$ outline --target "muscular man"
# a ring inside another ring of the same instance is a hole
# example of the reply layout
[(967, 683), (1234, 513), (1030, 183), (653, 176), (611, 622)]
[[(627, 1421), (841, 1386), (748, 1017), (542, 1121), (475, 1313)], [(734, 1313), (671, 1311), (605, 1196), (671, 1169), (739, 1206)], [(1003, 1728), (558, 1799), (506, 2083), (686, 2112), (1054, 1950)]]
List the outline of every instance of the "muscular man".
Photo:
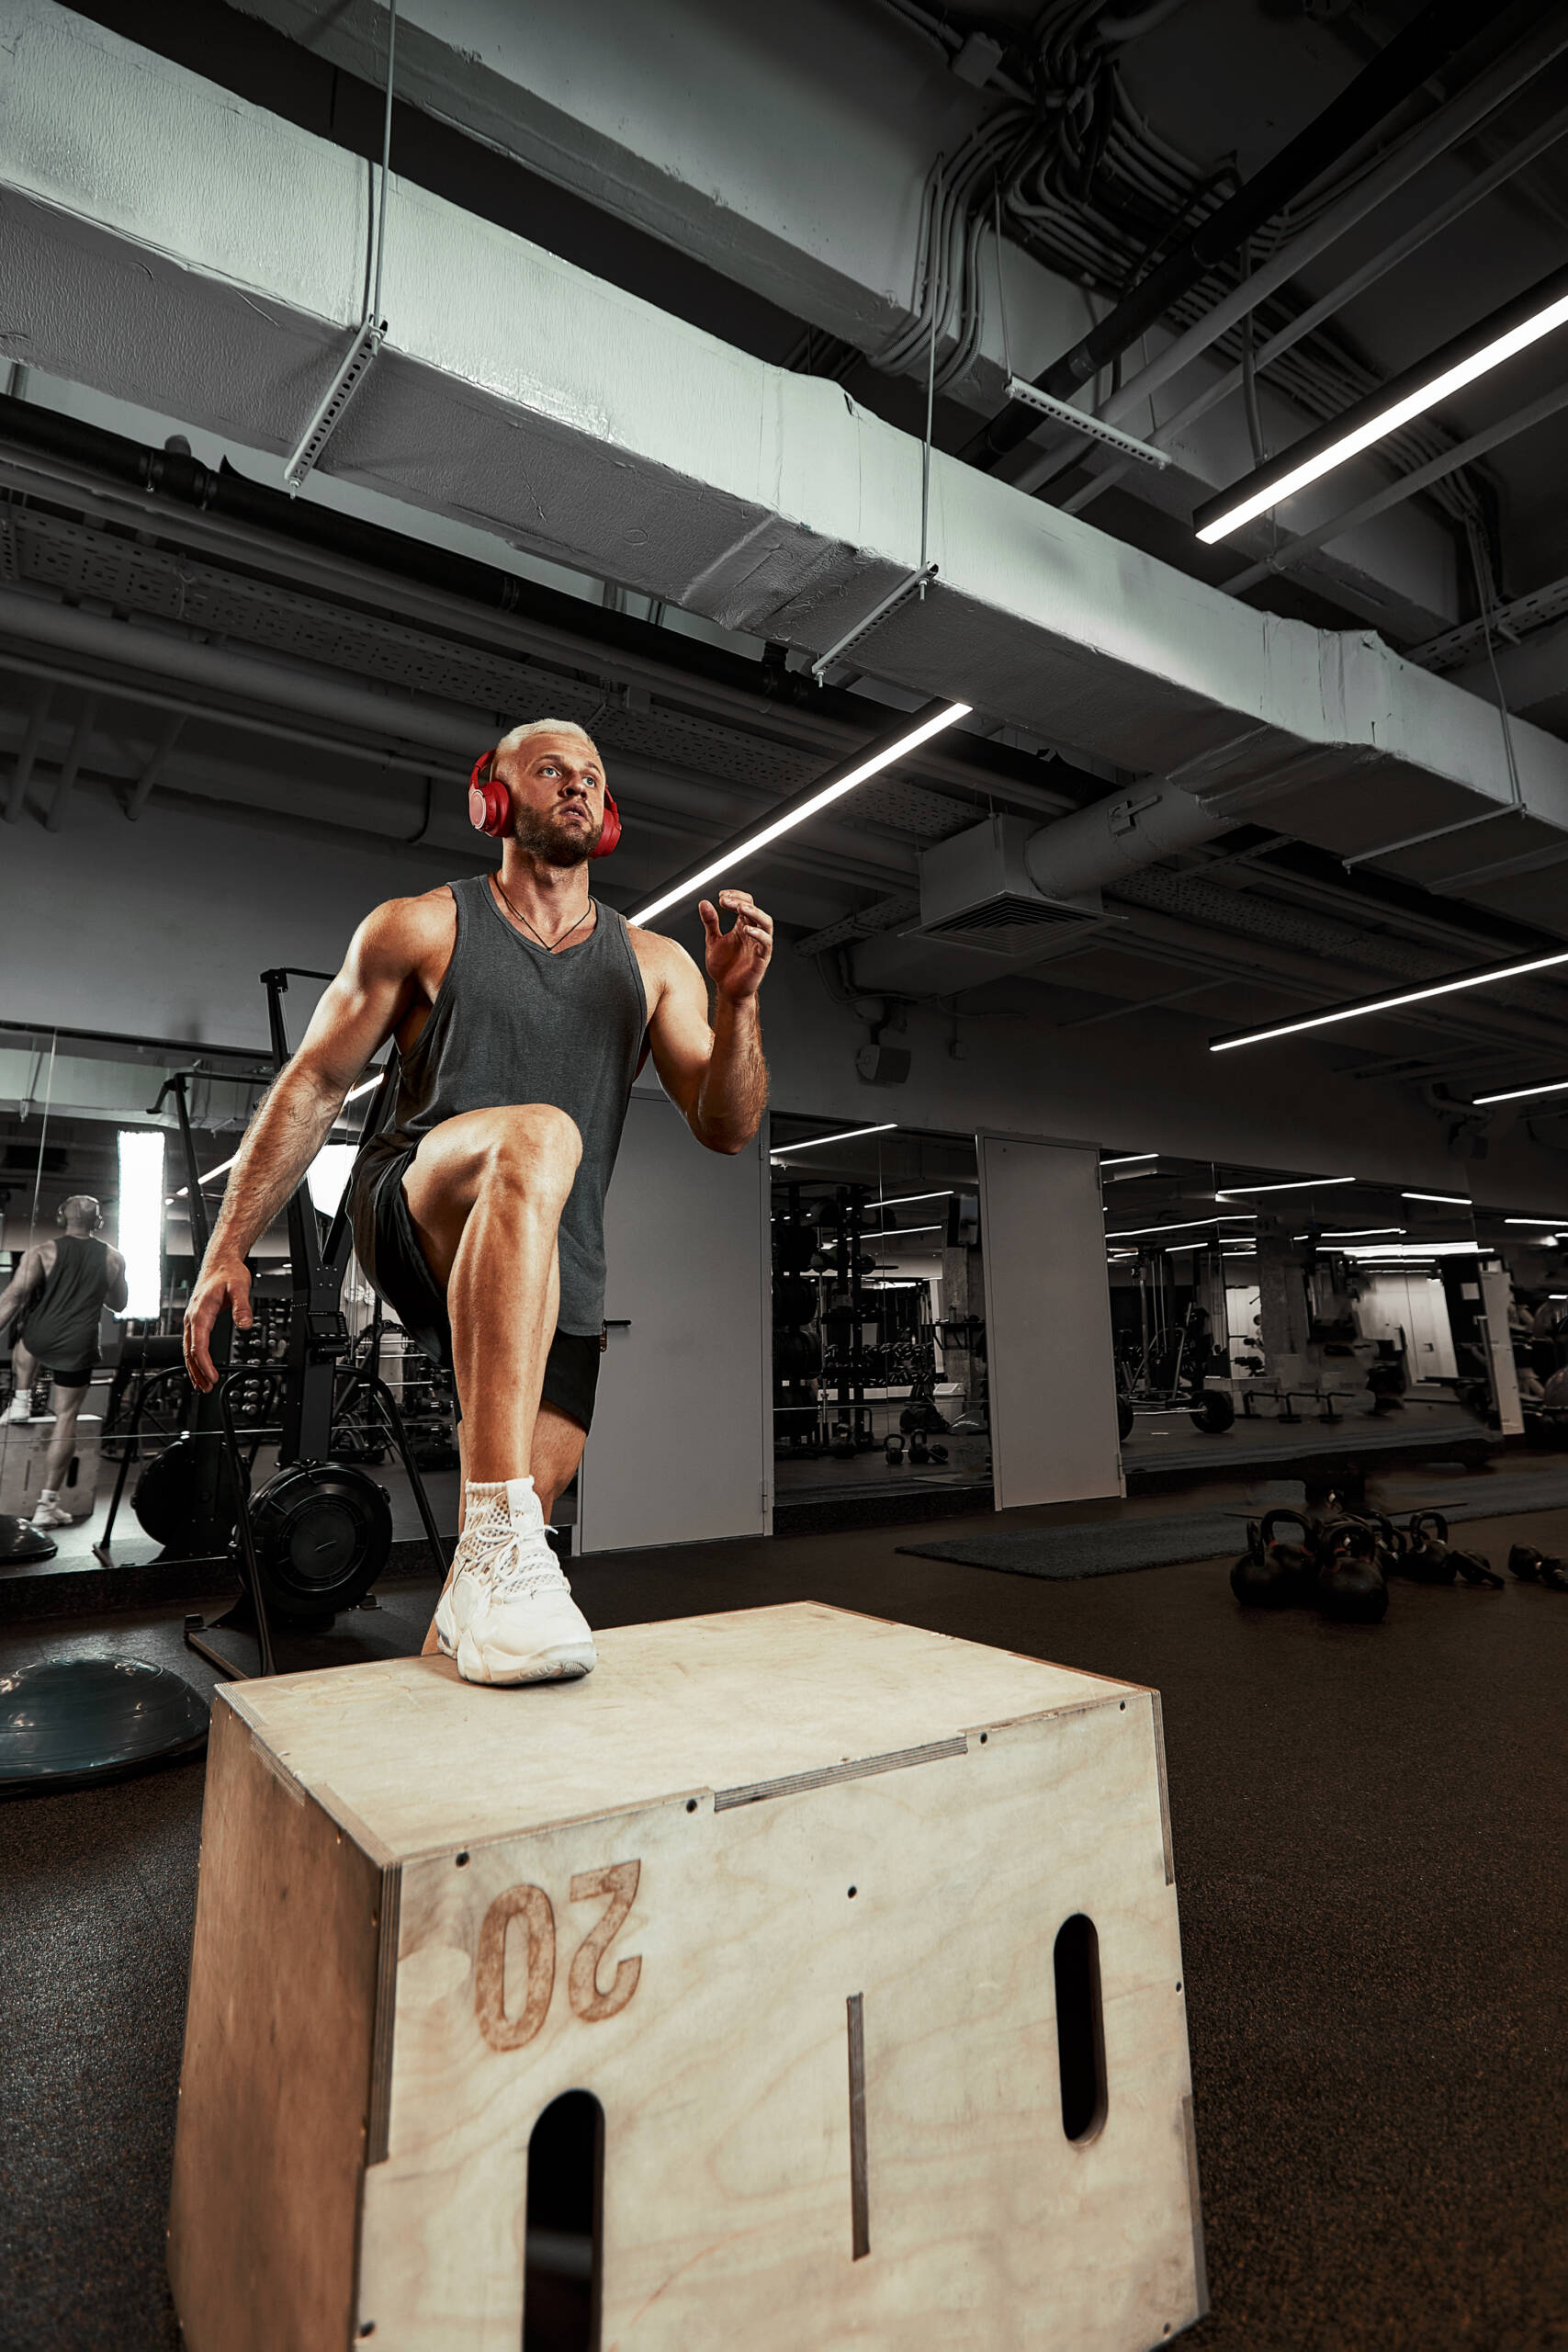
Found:
[(42, 1368), (52, 1374), (55, 1426), (46, 1459), (44, 1483), (30, 1523), (40, 1530), (71, 1525), (73, 1516), (60, 1504), (59, 1492), (73, 1454), (77, 1420), (96, 1362), (100, 1316), (106, 1305), (119, 1312), (129, 1304), (124, 1258), (96, 1237), (102, 1216), (99, 1202), (89, 1195), (68, 1198), (57, 1214), (63, 1233), (28, 1250), (0, 1298), (0, 1329), (22, 1308), (13, 1357), (14, 1392), (9, 1417), (14, 1422), (29, 1419), (31, 1389)]
[(459, 1544), (424, 1649), (441, 1649), (469, 1681), (522, 1682), (583, 1675), (596, 1664), (592, 1636), (545, 1537), (549, 1510), (577, 1468), (592, 1415), (604, 1321), (603, 1207), (632, 1082), (645, 1050), (699, 1143), (716, 1152), (738, 1153), (755, 1134), (767, 1099), (757, 995), (772, 950), (772, 921), (739, 889), (701, 903), (713, 1018), (702, 973), (677, 942), (635, 927), (590, 895), (588, 866), (605, 825), (604, 770), (591, 739), (576, 725), (546, 718), (514, 728), (494, 752), (491, 772), (507, 794), (502, 868), (378, 907), (360, 927), (299, 1049), (256, 1114), (238, 1158), (186, 1317), (186, 1366), (198, 1387), (214, 1384), (209, 1335), (225, 1304), (242, 1329), (251, 1323), (246, 1253), (289, 1196), (331, 1131), (348, 1091), (389, 1034), (402, 1061), (393, 1121), (360, 1152), (349, 1193), (356, 1250), (367, 1274), (417, 1341), (455, 1368), (465, 1486)]

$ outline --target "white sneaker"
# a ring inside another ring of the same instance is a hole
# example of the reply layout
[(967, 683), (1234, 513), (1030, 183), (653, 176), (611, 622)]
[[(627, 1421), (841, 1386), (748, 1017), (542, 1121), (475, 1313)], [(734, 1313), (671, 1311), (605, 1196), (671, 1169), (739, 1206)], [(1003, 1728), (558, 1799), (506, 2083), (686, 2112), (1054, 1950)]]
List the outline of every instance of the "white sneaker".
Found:
[(56, 1500), (40, 1499), (28, 1524), (36, 1529), (49, 1529), (73, 1526), (74, 1522), (70, 1512), (65, 1510)]
[(11, 1422), (26, 1422), (31, 1419), (31, 1396), (29, 1391), (20, 1391), (14, 1394), (8, 1411), (7, 1418)]
[(436, 1609), (436, 1631), (441, 1652), (455, 1659), (460, 1678), (475, 1683), (511, 1684), (580, 1678), (592, 1670), (597, 1661), (591, 1630), (570, 1597), (570, 1586), (548, 1544), (531, 1479), (508, 1481), (508, 1507), (495, 1499), (471, 1508), (455, 1554), (453, 1574)]

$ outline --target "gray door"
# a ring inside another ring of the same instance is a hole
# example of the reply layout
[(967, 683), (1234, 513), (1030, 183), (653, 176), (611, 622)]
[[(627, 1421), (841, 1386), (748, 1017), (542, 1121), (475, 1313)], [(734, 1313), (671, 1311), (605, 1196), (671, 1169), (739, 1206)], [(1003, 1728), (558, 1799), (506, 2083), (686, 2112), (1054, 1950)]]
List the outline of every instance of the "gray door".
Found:
[(997, 1508), (1121, 1495), (1122, 1491), (1098, 1147), (983, 1135), (977, 1136), (987, 1330), (987, 1362)]
[(602, 1362), (594, 1420), (580, 1476), (577, 1549), (593, 1553), (767, 1532), (766, 1491), (771, 1463), (766, 1246), (768, 1204), (766, 1129), (745, 1151), (731, 1158), (704, 1150), (663, 1093), (633, 1095), (620, 1153), (606, 1202), (607, 1347)]

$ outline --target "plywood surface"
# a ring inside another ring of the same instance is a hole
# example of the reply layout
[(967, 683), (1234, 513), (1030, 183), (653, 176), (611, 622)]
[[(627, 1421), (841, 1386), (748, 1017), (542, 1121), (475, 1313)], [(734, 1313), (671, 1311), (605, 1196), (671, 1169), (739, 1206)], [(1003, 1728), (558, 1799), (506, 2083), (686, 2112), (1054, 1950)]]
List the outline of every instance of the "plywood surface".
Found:
[(189, 2352), (340, 2352), (351, 2338), (357, 2209), (368, 2109), (381, 1872), (308, 1794), (277, 1768), (234, 1710), (214, 1705), (208, 1762), (199, 1891), (175, 2150), (168, 2267)]
[(256, 1726), (288, 1769), (339, 1820), (366, 1829), (394, 1857), (462, 1845), (694, 1792), (731, 1791), (924, 1748), (981, 1726), (1084, 1705), (1132, 1687), (988, 1647), (807, 1602), (604, 1631), (595, 1635), (601, 1664), (583, 1681), (510, 1690), (464, 1685), (448, 1660), (404, 1658), (250, 1683), (218, 1694)]
[[(566, 2087), (587, 2087), (604, 2108), (604, 2352), (990, 2352), (1046, 2344), (1085, 2352), (1142, 2352), (1188, 2325), (1201, 2309), (1188, 2149), (1189, 2076), (1175, 1895), (1167, 1880), (1152, 1695), (1100, 1684), (1091, 1703), (976, 1735), (959, 1754), (723, 1810), (679, 1797), (404, 1866), (387, 2160), (367, 2172), (358, 2319), (383, 2352), (514, 2352), (521, 2337), (526, 2143), (539, 2110)], [(1062, 2131), (1052, 1952), (1058, 1926), (1081, 1909), (1100, 1935), (1109, 2109), (1097, 2137), (1074, 2145)], [(851, 2094), (850, 2017), (863, 2033), (863, 2101)], [(856, 2193), (852, 2115), (863, 2116), (863, 2204)]]

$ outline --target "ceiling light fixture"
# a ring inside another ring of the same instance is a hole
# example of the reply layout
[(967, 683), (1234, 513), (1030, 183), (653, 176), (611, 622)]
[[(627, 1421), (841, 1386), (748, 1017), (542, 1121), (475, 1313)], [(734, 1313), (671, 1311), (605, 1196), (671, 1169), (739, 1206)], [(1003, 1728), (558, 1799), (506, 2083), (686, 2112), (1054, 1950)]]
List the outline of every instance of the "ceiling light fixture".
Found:
[(1568, 322), (1568, 269), (1559, 268), (1456, 336), (1321, 428), (1196, 509), (1193, 520), (1198, 539), (1213, 545), (1288, 499)]
[(1156, 1159), (1160, 1155), (1156, 1152), (1150, 1151), (1111, 1158), (1101, 1158), (1099, 1164), (1102, 1168), (1122, 1166), (1139, 1161)]
[(1144, 1235), (1156, 1235), (1170, 1231), (1185, 1231), (1201, 1227), (1215, 1227), (1227, 1223), (1256, 1222), (1256, 1213), (1232, 1213), (1218, 1216), (1179, 1221), (1140, 1228), (1119, 1229), (1107, 1233), (1105, 1239), (1127, 1238)]
[(904, 716), (897, 726), (875, 740), (868, 749), (786, 800), (763, 826), (740, 831), (714, 854), (705, 856), (627, 920), (642, 926), (747, 859), (757, 856), (781, 837), (969, 714), (972, 707), (964, 702), (927, 705), (919, 712)]
[(1559, 1229), (1568, 1220), (1554, 1218), (1504, 1216), (1504, 1226), (1539, 1228), (1552, 1231)]
[(1469, 1209), (1473, 1205), (1469, 1196), (1456, 1196), (1430, 1194), (1424, 1192), (1403, 1191), (1399, 1196), (1403, 1199), (1438, 1204), (1461, 1206)]
[(1472, 1098), (1474, 1105), (1479, 1106), (1497, 1103), (1568, 1090), (1568, 1079), (1506, 1091)]
[(1379, 1236), (1402, 1235), (1408, 1229), (1401, 1225), (1382, 1227), (1363, 1228), (1323, 1231), (1319, 1238), (1325, 1240), (1353, 1240)]
[(1353, 1259), (1383, 1262), (1429, 1259), (1446, 1255), (1479, 1255), (1483, 1246), (1476, 1242), (1438, 1241), (1408, 1244), (1386, 1243), (1363, 1248), (1353, 1245), (1343, 1248), (1337, 1254)]
[(1568, 963), (1568, 949), (1505, 966), (1488, 967), (1411, 990), (1352, 1001), (1315, 1015), (1307, 1016), (1258, 1030), (1232, 1034), (1211, 1041), (1209, 1051), (1219, 1052), (1286, 1036), (1494, 983)]
[(893, 1131), (897, 1123), (888, 1122), (832, 1134), (779, 1147), (776, 1150), (771, 1150), (770, 1157), (777, 1162), (786, 1156), (794, 1156), (805, 1151), (878, 1133)]
[(885, 1196), (865, 1204), (868, 1208), (878, 1208), (895, 1205), (914, 1204), (940, 1198), (949, 1198), (953, 1196), (953, 1187), (916, 1195)]
[(944, 1225), (934, 1224), (910, 1228), (887, 1227), (875, 1229), (866, 1232), (863, 1238), (869, 1240), (886, 1240), (889, 1238), (899, 1238), (911, 1235), (947, 1230)]
[(1230, 1187), (1214, 1194), (1216, 1202), (1239, 1197), (1250, 1197), (1260, 1193), (1296, 1189), (1315, 1189), (1359, 1182), (1352, 1176), (1340, 1176), (1273, 1182), (1263, 1184)]

